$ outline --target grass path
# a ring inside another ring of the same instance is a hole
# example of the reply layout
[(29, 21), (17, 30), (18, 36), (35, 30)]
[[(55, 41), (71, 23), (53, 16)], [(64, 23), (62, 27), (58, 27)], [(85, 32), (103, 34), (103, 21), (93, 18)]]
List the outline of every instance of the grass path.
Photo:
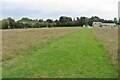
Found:
[[(42, 77), (42, 78), (46, 77), (51, 78), (90, 78), (112, 78), (117, 77), (117, 73), (111, 64), (108, 58), (107, 57), (107, 53), (103, 46), (99, 43), (96, 40), (91, 31), (92, 30), (87, 29), (83, 29), (83, 30), (75, 32), (72, 34), (62, 38), (56, 41), (49, 44), (43, 48), (39, 50), (31, 52), (31, 53), (24, 56), (19, 57), (10, 61), (3, 65), (3, 77), (8, 78), (6, 77), (24, 78), (22, 77), (29, 78), (34, 77), (38, 78)], [(9, 63), (9, 65), (6, 64)]]

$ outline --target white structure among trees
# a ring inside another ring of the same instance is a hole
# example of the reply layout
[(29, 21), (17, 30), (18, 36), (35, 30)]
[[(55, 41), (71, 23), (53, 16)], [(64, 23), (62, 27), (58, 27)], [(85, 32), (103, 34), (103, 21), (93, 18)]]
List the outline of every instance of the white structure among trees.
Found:
[(107, 23), (97, 22), (93, 22), (92, 26), (95, 27), (116, 27), (116, 24), (114, 23)]
[(114, 23), (102, 23), (102, 27), (116, 27), (116, 24)]

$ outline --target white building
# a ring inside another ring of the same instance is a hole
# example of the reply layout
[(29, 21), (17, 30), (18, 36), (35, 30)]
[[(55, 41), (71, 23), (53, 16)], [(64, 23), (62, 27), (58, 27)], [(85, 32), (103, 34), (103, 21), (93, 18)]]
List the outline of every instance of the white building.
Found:
[(92, 26), (95, 27), (101, 27), (102, 26), (102, 22), (93, 22)]
[(85, 25), (82, 26), (84, 27), (89, 28), (93, 28), (87, 24)]
[(102, 27), (116, 27), (116, 24), (114, 23), (102, 23)]
[(92, 26), (95, 27), (115, 27), (118, 26), (114, 23), (107, 23), (97, 22), (93, 22)]

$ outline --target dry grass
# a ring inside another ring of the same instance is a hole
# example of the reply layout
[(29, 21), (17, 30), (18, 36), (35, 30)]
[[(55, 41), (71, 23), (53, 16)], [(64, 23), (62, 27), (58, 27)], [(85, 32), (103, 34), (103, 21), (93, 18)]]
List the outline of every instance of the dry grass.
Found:
[(19, 56), (15, 58), (8, 61), (5, 61), (3, 64), (3, 78), (61, 78), (59, 77), (66, 78), (116, 78), (118, 77), (118, 73), (117, 72), (111, 64), (110, 61), (107, 56), (106, 50), (102, 45), (101, 47), (101, 43), (98, 42), (90, 29), (82, 29), (82, 30), (72, 33), (71, 34), (57, 40), (53, 40), (55, 41), (51, 43), (36, 51), (30, 52), (30, 54), (25, 54), (23, 57)]
[(118, 28), (95, 28), (94, 27), (93, 32), (97, 40), (101, 42), (108, 51), (109, 52), (109, 56), (111, 59), (113, 64), (116, 65), (118, 64), (118, 60), (117, 62), (118, 58)]
[(3, 44), (2, 48), (3, 46), (3, 59), (2, 59), (3, 61), (16, 57), (17, 54), (17, 56), (20, 55), (24, 55), (25, 53), (29, 53), (29, 51), (37, 50), (37, 48), (41, 48), (47, 44), (51, 43), (50, 42), (62, 37), (64, 37), (66, 35), (79, 30), (78, 28), (53, 28), (51, 29), (48, 28), (44, 29), (21, 29), (15, 30), (17, 29), (11, 30), (4, 30), (2, 31), (3, 35), (2, 40), (3, 40), (2, 44)]

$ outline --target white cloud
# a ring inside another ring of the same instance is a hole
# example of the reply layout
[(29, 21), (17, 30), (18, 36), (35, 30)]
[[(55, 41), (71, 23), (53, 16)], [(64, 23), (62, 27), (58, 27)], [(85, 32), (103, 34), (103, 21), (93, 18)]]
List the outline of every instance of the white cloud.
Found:
[[(72, 17), (77, 16), (79, 16), (84, 15), (89, 17), (93, 15), (97, 15), (103, 18), (110, 19), (114, 19), (112, 18), (117, 17), (118, 13), (118, 1), (120, 0), (4, 0), (3, 3), (3, 8), (4, 10), (4, 6), (9, 6), (5, 8), (6, 10), (6, 8), (10, 9), (9, 11), (14, 8), (21, 8), (22, 11), (23, 8), (31, 10), (30, 9), (32, 10), (30, 11), (37, 10), (39, 14), (40, 13), (45, 13), (44, 17), (45, 16), (52, 16), (50, 15), (55, 16), (58, 14), (58, 16), (63, 15), (74, 16)], [(32, 15), (36, 15), (36, 13), (32, 12), (31, 11)], [(29, 14), (31, 13), (28, 13), (29, 17), (30, 16)], [(12, 14), (15, 15), (17, 16), (17, 14)], [(54, 14), (51, 14), (52, 12)], [(7, 15), (7, 10), (6, 13)], [(58, 12), (56, 13), (53, 12)], [(38, 15), (39, 16), (42, 14)], [(50, 11), (51, 13), (49, 13)], [(71, 13), (68, 13), (69, 12)], [(62, 14), (59, 14), (60, 13)]]

